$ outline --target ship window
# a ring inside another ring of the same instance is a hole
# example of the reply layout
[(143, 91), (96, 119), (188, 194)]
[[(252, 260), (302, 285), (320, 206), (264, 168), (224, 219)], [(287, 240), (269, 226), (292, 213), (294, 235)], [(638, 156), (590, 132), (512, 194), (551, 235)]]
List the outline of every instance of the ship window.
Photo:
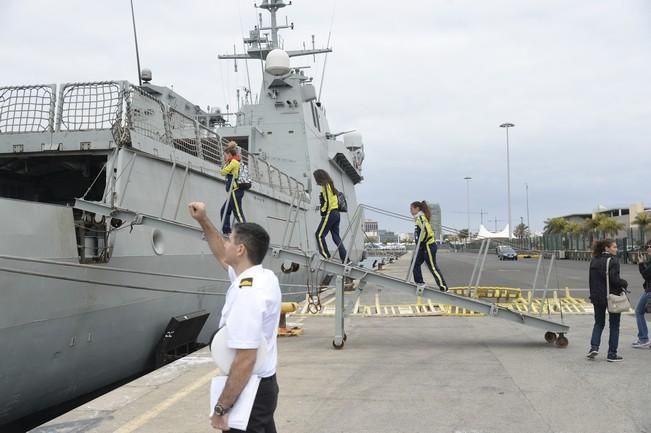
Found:
[(318, 111), (313, 101), (311, 101), (311, 107), (313, 120), (314, 126), (319, 132), (320, 130), (320, 125)]

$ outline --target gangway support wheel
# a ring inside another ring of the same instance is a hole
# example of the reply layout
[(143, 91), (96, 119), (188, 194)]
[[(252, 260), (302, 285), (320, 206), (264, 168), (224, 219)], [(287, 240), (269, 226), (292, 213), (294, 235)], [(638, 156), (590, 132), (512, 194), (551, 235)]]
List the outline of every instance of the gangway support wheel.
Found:
[(565, 348), (568, 346), (569, 342), (569, 340), (565, 337), (563, 333), (559, 333), (558, 337), (556, 339), (556, 345), (560, 348)]
[(339, 343), (338, 344), (335, 338), (332, 342), (333, 347), (338, 350), (343, 349), (344, 345), (345, 339), (341, 339), (343, 340)]
[(549, 331), (545, 333), (544, 337), (546, 342), (551, 344), (557, 341), (557, 338), (555, 333)]

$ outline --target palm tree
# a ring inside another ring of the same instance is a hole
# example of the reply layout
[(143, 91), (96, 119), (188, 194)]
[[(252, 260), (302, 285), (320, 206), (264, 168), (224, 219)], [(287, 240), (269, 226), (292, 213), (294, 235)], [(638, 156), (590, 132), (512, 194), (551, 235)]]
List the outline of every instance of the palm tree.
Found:
[(590, 234), (590, 243), (591, 245), (595, 234), (599, 234), (601, 232), (600, 228), (604, 220), (608, 218), (608, 216), (604, 214), (596, 214), (590, 219), (586, 219), (584, 222), (584, 231)]
[(605, 236), (609, 235), (616, 236), (620, 230), (624, 230), (625, 226), (623, 223), (618, 222), (615, 218), (611, 217), (606, 217), (599, 222), (598, 230), (602, 232)]
[[(545, 225), (544, 232), (549, 235), (561, 235), (565, 233), (568, 222), (565, 218), (561, 217), (554, 217), (556, 218), (551, 218), (545, 221)], [(564, 244), (563, 247), (567, 248)]]
[(530, 235), (528, 226), (523, 223), (519, 223), (521, 224), (517, 225), (513, 233), (515, 237), (519, 238), (519, 242), (520, 248), (523, 248), (523, 239), (529, 237), (529, 234)]
[(640, 233), (641, 243), (643, 246), (646, 242), (646, 232), (651, 229), (651, 217), (648, 213), (644, 212), (639, 212), (632, 223), (639, 227)]
[(579, 235), (583, 234), (585, 232), (585, 228), (583, 224), (576, 222), (568, 222), (565, 228), (565, 232), (571, 237), (572, 237), (577, 240), (576, 241), (576, 249), (578, 249), (578, 243)]
[(560, 234), (564, 233), (567, 226), (568, 222), (565, 218), (561, 217), (554, 217), (556, 218), (551, 218), (545, 221), (545, 225), (544, 232), (547, 234)]

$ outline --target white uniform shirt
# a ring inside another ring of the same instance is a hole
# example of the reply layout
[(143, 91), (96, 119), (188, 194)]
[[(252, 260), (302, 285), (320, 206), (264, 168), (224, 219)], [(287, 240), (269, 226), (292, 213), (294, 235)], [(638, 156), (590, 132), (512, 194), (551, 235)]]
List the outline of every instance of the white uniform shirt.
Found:
[(275, 274), (261, 265), (256, 265), (237, 275), (232, 267), (227, 268), (231, 284), (226, 295), (225, 303), (223, 307), (219, 327), (227, 326), (228, 332), (227, 347), (235, 349), (257, 349), (264, 337), (267, 347), (267, 352), (264, 363), (255, 373), (264, 378), (271, 376), (276, 373), (277, 359), (277, 329), (280, 317), (281, 293), (278, 280)]

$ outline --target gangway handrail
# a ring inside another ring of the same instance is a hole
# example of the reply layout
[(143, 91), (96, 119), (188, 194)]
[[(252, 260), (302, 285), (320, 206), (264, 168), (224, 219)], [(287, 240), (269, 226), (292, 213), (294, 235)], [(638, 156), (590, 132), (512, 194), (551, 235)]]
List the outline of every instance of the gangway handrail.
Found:
[[(309, 270), (322, 270), (334, 274), (358, 279), (362, 285), (372, 283), (391, 288), (406, 291), (413, 294), (416, 285), (405, 280), (359, 267), (324, 259), (317, 253), (309, 255), (302, 251), (286, 249), (271, 245), (270, 247), (273, 256), (283, 260), (302, 261), (309, 260)], [(482, 313), (492, 317), (500, 318), (555, 333), (564, 338), (564, 334), (570, 330), (568, 325), (528, 314), (515, 311), (482, 300), (469, 298), (448, 292), (444, 292), (426, 285), (432, 299), (442, 304), (451, 305)], [(131, 225), (145, 225), (164, 230), (170, 230), (180, 234), (198, 237), (202, 236), (202, 230), (198, 227), (139, 213), (126, 209), (113, 208), (100, 203), (77, 199), (75, 203), (75, 208), (108, 216), (120, 218), (126, 221), (131, 220)], [(343, 312), (343, 278), (341, 278), (341, 287), (337, 287), (335, 338), (333, 344), (337, 347), (342, 347), (345, 339)]]

